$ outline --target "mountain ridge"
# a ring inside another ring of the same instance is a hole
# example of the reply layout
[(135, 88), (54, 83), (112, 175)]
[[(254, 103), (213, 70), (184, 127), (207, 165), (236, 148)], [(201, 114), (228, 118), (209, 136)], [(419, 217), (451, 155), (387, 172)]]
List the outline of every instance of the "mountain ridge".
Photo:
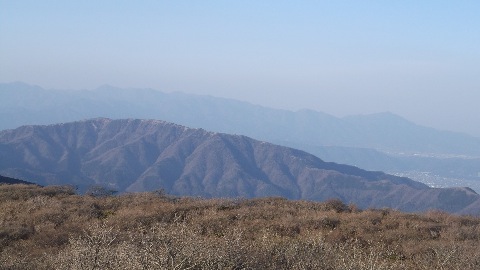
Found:
[[(352, 166), (327, 162), (303, 151), (252, 139), (242, 135), (232, 135), (187, 127), (159, 120), (146, 120), (136, 119), (114, 120), (102, 118), (45, 126), (25, 126), (12, 130), (0, 131), (0, 174), (27, 179), (36, 179), (38, 184), (74, 184), (84, 189), (90, 185), (99, 184), (122, 192), (147, 191), (162, 189), (173, 195), (212, 197), (253, 197), (280, 196), (292, 199), (321, 200), (336, 198), (365, 207), (390, 207), (408, 211), (421, 211), (436, 208), (451, 212), (460, 213), (466, 209), (471, 212), (477, 211), (475, 204), (479, 196), (467, 189), (433, 189), (419, 182), (378, 172), (366, 171)], [(458, 204), (453, 204), (448, 200), (455, 200)]]
[(4, 176), (0, 175), (0, 185), (3, 184), (22, 184), (33, 185), (35, 184), (27, 181), (26, 181), (14, 178)]
[[(321, 112), (305, 109), (294, 112), (286, 110), (268, 108), (246, 102), (208, 96), (188, 94), (180, 92), (166, 93), (151, 89), (119, 88), (111, 86), (103, 86), (93, 90), (64, 91), (54, 90), (46, 90), (40, 87), (21, 83), (19, 88), (17, 84), (0, 84), (0, 96), (5, 102), (0, 105), (0, 115), (11, 116), (14, 121), (10, 123), (0, 123), (0, 129), (13, 128), (27, 124), (50, 124), (99, 117), (118, 118), (161, 119), (193, 127), (202, 128), (219, 132), (242, 134), (262, 140), (272, 141), (276, 143), (292, 141), (301, 141), (305, 144), (371, 148), (390, 151), (435, 152), (480, 156), (480, 138), (449, 131), (441, 131), (415, 124), (402, 117), (388, 112), (365, 115), (348, 116), (340, 118)], [(24, 104), (22, 108), (28, 111), (16, 116), (8, 113), (5, 108), (13, 108), (19, 103)], [(400, 135), (386, 141), (385, 131), (390, 135), (409, 134), (407, 139), (416, 138), (416, 144), (408, 145), (412, 140), (405, 140)], [(35, 98), (25, 100), (25, 96), (21, 91), (28, 91), (38, 92)], [(457, 145), (446, 144), (444, 138), (454, 137)], [(37, 120), (51, 118), (50, 122)], [(373, 128), (379, 132), (364, 131)], [(54, 102), (57, 108), (52, 108)], [(370, 136), (377, 133), (381, 135)], [(63, 114), (57, 113), (63, 110)], [(425, 143), (426, 139), (431, 143)]]
[[(51, 124), (100, 117), (116, 119), (132, 118), (147, 119), (161, 119), (191, 127), (232, 134), (242, 134), (256, 139), (301, 149), (326, 160), (358, 166), (366, 169), (384, 171), (401, 175), (407, 175), (417, 180), (436, 186), (449, 186), (468, 185), (480, 193), (480, 139), (460, 133), (441, 131), (418, 125), (390, 113), (382, 113), (339, 118), (325, 113), (309, 110), (291, 111), (265, 108), (261, 106), (234, 100), (209, 96), (195, 95), (178, 92), (166, 93), (151, 89), (118, 88), (111, 86), (104, 86), (94, 90), (63, 91), (57, 90), (45, 90), (40, 87), (21, 84), (0, 84), (0, 129), (13, 128), (28, 124)], [(423, 176), (424, 171), (433, 176), (432, 180)]]

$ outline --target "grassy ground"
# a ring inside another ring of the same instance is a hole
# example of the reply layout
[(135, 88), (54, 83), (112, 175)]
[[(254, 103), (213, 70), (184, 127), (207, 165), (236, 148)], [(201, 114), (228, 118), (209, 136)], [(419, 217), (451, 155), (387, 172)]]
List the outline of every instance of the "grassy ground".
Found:
[(480, 269), (480, 217), (455, 216), (439, 212), (416, 214), (404, 213), (387, 209), (360, 210), (334, 199), (326, 202), (289, 201), (281, 198), (243, 199), (216, 199), (176, 198), (166, 196), (159, 192), (130, 194), (115, 196), (76, 196), (73, 189), (68, 187), (43, 187), (23, 185), (0, 185), (0, 269), (7, 269), (464, 269)]

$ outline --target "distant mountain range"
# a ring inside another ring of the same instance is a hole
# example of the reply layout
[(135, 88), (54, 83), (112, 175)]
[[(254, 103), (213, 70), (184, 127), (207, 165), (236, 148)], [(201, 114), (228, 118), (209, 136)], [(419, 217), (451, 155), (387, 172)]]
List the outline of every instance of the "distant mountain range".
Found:
[(480, 196), (468, 188), (435, 189), (409, 179), (378, 172), (365, 171), (356, 167), (327, 162), (305, 152), (252, 139), (244, 136), (210, 132), (200, 129), (195, 129), (157, 120), (114, 120), (98, 118), (91, 120), (44, 126), (27, 126), (0, 132), (0, 174), (34, 181), (40, 185), (59, 184), (74, 184), (85, 190), (89, 185), (98, 184), (120, 191), (147, 191), (163, 189), (169, 194), (209, 197), (243, 197), (280, 196), (292, 199), (321, 200), (339, 198), (346, 202), (354, 203), (361, 207), (390, 207), (408, 211), (421, 211), (434, 208), (456, 213), (480, 213)]
[(122, 89), (109, 86), (103, 86), (91, 91), (64, 91), (46, 90), (42, 88), (21, 83), (0, 84), (0, 129), (14, 128), (28, 124), (50, 124), (99, 117), (105, 117), (117, 119), (126, 118), (160, 119), (192, 127), (233, 134), (240, 134), (267, 141), (304, 150), (326, 160), (354, 165), (371, 170), (379, 170), (399, 173), (428, 172), (442, 179), (452, 179), (469, 180), (469, 185), (480, 192), (480, 138), (458, 133), (437, 130), (417, 125), (391, 113), (382, 113), (338, 118), (324, 113), (308, 110), (295, 112), (267, 108), (238, 101), (213, 97), (178, 93), (165, 93), (150, 89)]

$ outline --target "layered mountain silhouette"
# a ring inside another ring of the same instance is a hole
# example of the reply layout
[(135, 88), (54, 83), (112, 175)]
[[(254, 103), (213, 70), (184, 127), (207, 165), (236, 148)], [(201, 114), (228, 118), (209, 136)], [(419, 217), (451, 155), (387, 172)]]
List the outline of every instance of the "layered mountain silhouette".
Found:
[(25, 181), (22, 180), (9, 177), (7, 177), (0, 175), (0, 184), (33, 184), (33, 183)]
[(356, 204), (361, 207), (390, 207), (408, 211), (421, 211), (429, 209), (439, 209), (456, 213), (479, 213), (480, 196), (468, 188), (434, 189), (415, 181), (378, 172), (365, 171), (356, 167), (327, 162), (305, 152), (252, 139), (245, 136), (223, 134), (196, 129), (156, 120), (115, 120), (99, 118), (91, 120), (44, 126), (25, 126), (12, 130), (0, 131), (0, 174), (23, 179), (30, 179), (40, 185), (59, 184), (74, 184), (83, 189), (96, 183), (122, 192), (145, 191), (163, 189), (169, 194), (208, 197), (245, 197), (280, 196), (292, 199), (321, 200), (336, 198)]
[(0, 105), (0, 114), (2, 118), (0, 129), (14, 128), (27, 124), (50, 124), (98, 117), (121, 118), (160, 119), (188, 126), (220, 132), (242, 134), (263, 140), (279, 142), (302, 142), (303, 144), (370, 148), (391, 151), (462, 154), (480, 157), (480, 139), (464, 134), (437, 130), (417, 125), (392, 113), (381, 113), (338, 118), (325, 113), (309, 110), (303, 110), (296, 112), (268, 108), (234, 100), (205, 96), (179, 93), (165, 93), (150, 89), (125, 89), (108, 86), (103, 86), (91, 91), (64, 91), (46, 90), (37, 86), (32, 86), (22, 83), (12, 83), (10, 84), (0, 84), (0, 96), (3, 101)]
[(233, 134), (241, 134), (258, 139), (304, 150), (326, 160), (358, 166), (367, 169), (394, 172), (430, 172), (441, 178), (464, 179), (469, 181), (469, 186), (480, 191), (480, 138), (458, 133), (437, 130), (417, 125), (391, 113), (382, 113), (338, 118), (325, 113), (308, 110), (295, 112), (267, 108), (233, 100), (204, 96), (179, 93), (165, 93), (150, 89), (122, 89), (109, 86), (103, 86), (91, 91), (56, 91), (21, 83), (0, 84), (0, 129), (14, 128), (28, 124), (50, 124), (98, 117), (121, 118), (160, 119), (192, 127)]

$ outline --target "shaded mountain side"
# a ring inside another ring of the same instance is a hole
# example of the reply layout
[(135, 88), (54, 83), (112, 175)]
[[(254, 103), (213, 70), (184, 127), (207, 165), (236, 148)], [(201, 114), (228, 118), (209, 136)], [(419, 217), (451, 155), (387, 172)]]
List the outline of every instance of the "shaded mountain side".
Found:
[(34, 183), (28, 182), (26, 181), (13, 178), (0, 175), (0, 184), (27, 184), (34, 185)]
[(363, 208), (372, 207), (390, 207), (410, 211), (420, 211), (436, 208), (451, 212), (461, 212), (468, 208), (470, 213), (480, 210), (473, 206), (480, 197), (469, 189), (433, 189), (416, 181), (379, 172), (366, 171), (356, 167), (328, 162), (302, 151), (259, 141), (243, 136), (209, 132), (202, 129), (195, 129), (157, 120), (114, 120), (100, 118), (91, 120), (45, 126), (27, 126), (0, 132), (0, 174), (27, 179), (36, 179), (38, 184), (73, 184), (79, 186), (81, 190), (93, 184), (99, 184), (123, 192), (163, 189), (169, 194), (208, 197), (250, 197), (280, 196), (292, 199), (323, 200), (338, 197), (346, 202), (354, 203)]

